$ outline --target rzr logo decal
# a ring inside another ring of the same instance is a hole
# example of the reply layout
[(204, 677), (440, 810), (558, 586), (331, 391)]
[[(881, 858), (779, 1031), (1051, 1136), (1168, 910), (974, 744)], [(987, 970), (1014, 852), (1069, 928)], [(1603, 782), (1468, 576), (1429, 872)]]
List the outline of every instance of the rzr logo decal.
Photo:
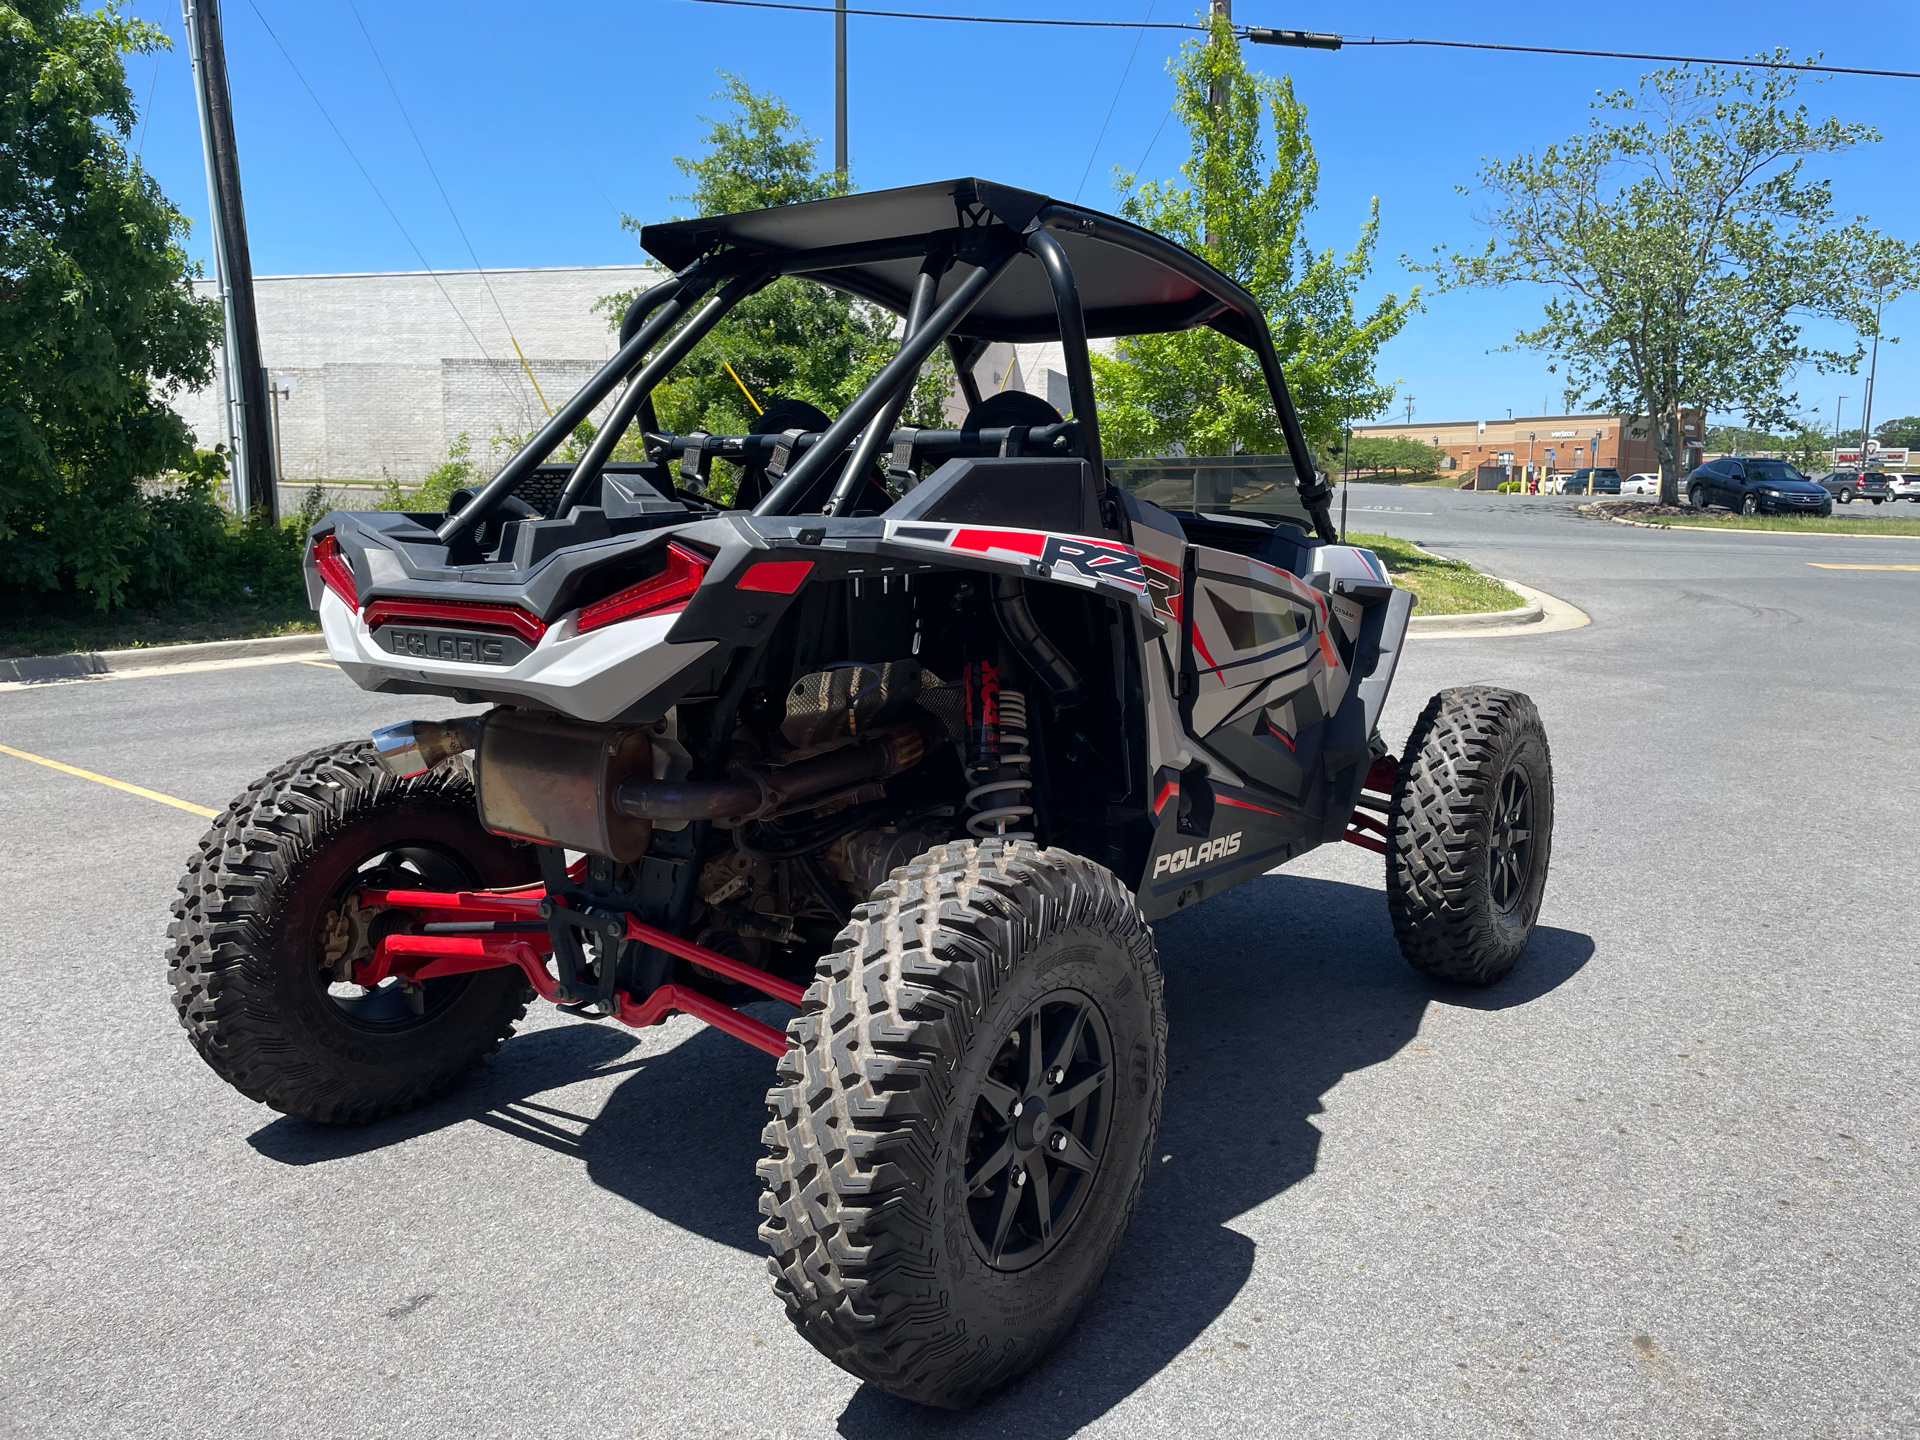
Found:
[(1155, 864), (1152, 878), (1157, 879), (1165, 874), (1174, 874), (1209, 864), (1238, 852), (1244, 832), (1235, 832), (1230, 835), (1160, 855)]
[(1048, 535), (1041, 559), (1048, 566), (1066, 566), (1092, 578), (1116, 578), (1137, 587), (1143, 587), (1147, 584), (1138, 555), (1127, 547), (1086, 539), (1063, 537)]
[(1155, 612), (1177, 624), (1181, 621), (1182, 575), (1178, 567), (1143, 554), (1144, 578)]

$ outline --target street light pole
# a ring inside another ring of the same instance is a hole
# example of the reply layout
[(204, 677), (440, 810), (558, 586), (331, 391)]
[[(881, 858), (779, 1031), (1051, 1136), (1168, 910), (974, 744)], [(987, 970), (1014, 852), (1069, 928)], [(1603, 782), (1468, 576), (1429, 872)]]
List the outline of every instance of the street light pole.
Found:
[(1847, 396), (1842, 394), (1836, 397), (1836, 418), (1832, 436), (1833, 448), (1833, 463), (1837, 468), (1839, 463), (1838, 456), (1841, 442), (1840, 437), (1840, 428), (1843, 403)]
[(1876, 310), (1876, 322), (1869, 376), (1865, 388), (1860, 446), (1862, 471), (1866, 469), (1869, 438), (1871, 434), (1872, 412), (1877, 374), (1877, 357), (1881, 319), (1886, 287), (1883, 280), (1877, 287)]
[(235, 513), (253, 510), (278, 524), (278, 502), (266, 376), (262, 362), (218, 0), (181, 0), (208, 175), (216, 279), (224, 312), (224, 382)]

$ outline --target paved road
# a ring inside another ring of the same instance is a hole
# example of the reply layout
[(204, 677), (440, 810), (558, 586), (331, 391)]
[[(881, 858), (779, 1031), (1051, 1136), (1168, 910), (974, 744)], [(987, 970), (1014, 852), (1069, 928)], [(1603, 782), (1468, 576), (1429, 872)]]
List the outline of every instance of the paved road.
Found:
[[(1910, 900), (1920, 848), (1920, 573), (1815, 566), (1920, 563), (1920, 542), (1707, 536), (1581, 522), (1564, 503), (1356, 486), (1350, 522), (1418, 539), (1574, 601), (1595, 623), (1550, 637), (1418, 641), (1405, 659), (1386, 727), (1397, 739), (1433, 689), (1483, 679), (1532, 692), (1553, 737), (1561, 820), (1542, 931), (1514, 977), (1483, 995), (1446, 991), (1414, 977), (1393, 951), (1375, 857), (1339, 846), (1162, 925), (1173, 1047), (1159, 1164), (1123, 1254), (1079, 1331), (1031, 1380), (970, 1417), (928, 1416), (855, 1384), (797, 1340), (771, 1299), (754, 1230), (762, 1057), (683, 1020), (643, 1036), (541, 1015), (463, 1093), (421, 1114), (359, 1132), (281, 1119), (230, 1092), (192, 1055), (167, 1006), (160, 959), (166, 897), (203, 823), (189, 814), (0, 755), (0, 962), (15, 1002), (0, 1019), (0, 1431), (39, 1436), (1205, 1436), (1887, 1436), (1917, 1433), (1916, 982)], [(287, 755), (410, 713), (409, 703), (361, 695), (330, 669), (298, 665), (0, 693), (0, 742), (213, 806)]]

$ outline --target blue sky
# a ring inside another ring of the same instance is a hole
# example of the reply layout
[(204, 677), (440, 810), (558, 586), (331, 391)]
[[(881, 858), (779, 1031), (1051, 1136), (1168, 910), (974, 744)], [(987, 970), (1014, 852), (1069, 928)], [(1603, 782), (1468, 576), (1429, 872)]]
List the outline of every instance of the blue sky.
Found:
[[(667, 0), (551, 0), (536, 6), (489, 0), (356, 2), (483, 266), (623, 263), (639, 253), (616, 213), (669, 217), (684, 186), (670, 159), (695, 147), (723, 67), (783, 96), (832, 149), (832, 19)], [(853, 18), (849, 23), (851, 164), (861, 187), (876, 188), (969, 173), (1108, 205), (1113, 165), (1170, 175), (1183, 155), (1183, 133), (1166, 119), (1177, 32), (1133, 31), (1062, 31)], [(472, 263), (345, 0), (224, 0), (227, 37), (254, 265), (261, 274), (461, 267)], [(1578, 132), (1595, 92), (1632, 84), (1642, 62), (1397, 48), (1310, 52), (1248, 47), (1254, 65), (1293, 76), (1322, 166), (1314, 244), (1346, 247), (1377, 194), (1383, 222), (1371, 289), (1404, 291), (1412, 282), (1399, 257), (1479, 242), (1475, 201), (1452, 188), (1472, 181), (1482, 157), (1509, 157)], [(1732, 55), (1783, 45), (1842, 64), (1920, 69), (1920, 7), (1907, 0), (1841, 5), (1620, 0), (1602, 9), (1515, 3), (1341, 5), (1239, 0), (1238, 22), (1367, 34)], [(1413, 398), (1415, 420), (1465, 419), (1559, 408), (1559, 390), (1541, 355), (1496, 352), (1539, 313), (1540, 290), (1437, 297), (1383, 353), (1381, 373)], [(1834, 183), (1838, 208), (1911, 241), (1920, 237), (1920, 82), (1839, 76), (1803, 91), (1816, 111), (1876, 125), (1883, 143), (1818, 163)], [(169, 194), (196, 223), (194, 252), (204, 255), (206, 194), (178, 9), (170, 0), (134, 0), (133, 13), (163, 25), (178, 43), (170, 54), (129, 64), (135, 95), (151, 94), (143, 156)], [(1920, 412), (1920, 295), (1890, 306), (1886, 328), (1909, 342), (1882, 348), (1876, 418)], [(902, 7), (1109, 19), (1147, 17), (1150, 0), (976, 0)], [(1831, 418), (1839, 394), (1854, 425), (1864, 377), (1803, 375), (1796, 382), (1804, 412)], [(399, 216), (389, 215), (266, 33), (265, 16)], [(1153, 0), (1152, 19), (1187, 19), (1195, 0)]]

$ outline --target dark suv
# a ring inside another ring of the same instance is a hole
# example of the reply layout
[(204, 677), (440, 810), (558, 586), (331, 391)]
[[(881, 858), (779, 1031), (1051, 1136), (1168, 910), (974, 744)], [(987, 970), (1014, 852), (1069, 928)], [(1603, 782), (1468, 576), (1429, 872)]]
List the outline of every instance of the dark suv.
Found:
[(1832, 514), (1832, 497), (1828, 490), (1804, 477), (1794, 466), (1784, 460), (1748, 457), (1725, 457), (1698, 467), (1687, 477), (1687, 495), (1693, 508), (1721, 507), (1749, 515), (1767, 513)]
[(1565, 481), (1563, 494), (1619, 494), (1621, 490), (1621, 478), (1617, 468), (1577, 468)]
[(1876, 505), (1892, 498), (1890, 478), (1885, 472), (1860, 472), (1836, 471), (1821, 477), (1817, 483), (1842, 504), (1849, 503), (1856, 499), (1869, 499)]

